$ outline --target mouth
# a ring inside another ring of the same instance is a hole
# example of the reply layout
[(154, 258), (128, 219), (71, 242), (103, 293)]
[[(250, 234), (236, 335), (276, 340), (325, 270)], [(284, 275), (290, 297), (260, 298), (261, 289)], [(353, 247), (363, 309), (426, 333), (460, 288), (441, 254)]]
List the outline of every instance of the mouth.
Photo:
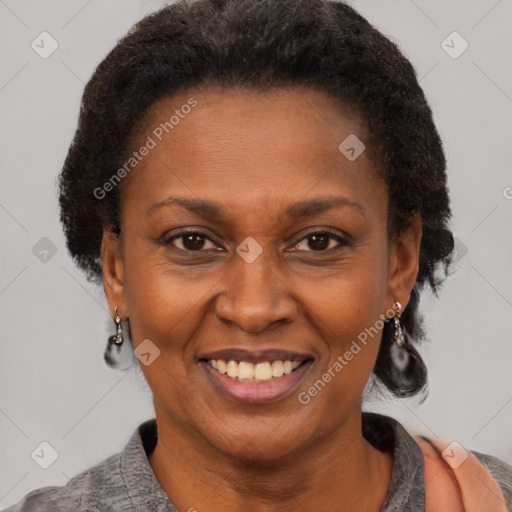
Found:
[(238, 362), (234, 360), (226, 361), (222, 359), (215, 360), (211, 358), (208, 362), (212, 368), (216, 370), (220, 373), (226, 375), (233, 380), (241, 382), (267, 382), (271, 380), (280, 378), (284, 375), (287, 375), (307, 361), (292, 361), (288, 360), (282, 361), (281, 360), (260, 362), (255, 364), (247, 361), (242, 361)]
[(251, 352), (228, 350), (205, 355), (199, 358), (200, 365), (213, 385), (226, 396), (236, 401), (250, 403), (265, 403), (277, 401), (288, 395), (298, 386), (313, 363), (314, 358), (309, 355), (280, 351)]

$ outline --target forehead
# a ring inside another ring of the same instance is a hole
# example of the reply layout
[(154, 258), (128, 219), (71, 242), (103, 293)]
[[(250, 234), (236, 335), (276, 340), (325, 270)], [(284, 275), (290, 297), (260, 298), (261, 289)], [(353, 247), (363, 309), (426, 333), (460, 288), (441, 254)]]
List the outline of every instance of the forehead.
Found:
[(259, 136), (261, 140), (273, 141), (273, 145), (293, 141), (295, 146), (303, 145), (316, 146), (322, 138), (326, 144), (332, 144), (332, 140), (343, 139), (350, 131), (362, 138), (366, 138), (366, 129), (356, 110), (320, 90), (306, 86), (276, 87), (265, 90), (237, 87), (227, 88), (217, 85), (208, 85), (204, 84), (160, 99), (147, 109), (143, 117), (135, 128), (139, 140), (151, 134), (160, 143), (162, 138), (170, 144), (174, 141), (177, 145), (186, 138), (189, 142), (191, 136), (197, 136), (199, 129), (204, 136), (197, 138), (197, 144), (208, 143), (210, 135), (237, 139), (239, 144)]
[(203, 87), (184, 91), (156, 102), (146, 113), (140, 124), (132, 149), (136, 151), (146, 145), (152, 147), (130, 173), (126, 186), (126, 200), (141, 213), (171, 195), (208, 198), (221, 203), (238, 214), (246, 207), (273, 205), (289, 206), (300, 199), (318, 195), (341, 194), (357, 202), (382, 200), (378, 197), (383, 185), (365, 149), (356, 159), (346, 157), (344, 141), (365, 143), (366, 133), (363, 124), (353, 110), (337, 102), (325, 93), (305, 87), (285, 87), (263, 91)]

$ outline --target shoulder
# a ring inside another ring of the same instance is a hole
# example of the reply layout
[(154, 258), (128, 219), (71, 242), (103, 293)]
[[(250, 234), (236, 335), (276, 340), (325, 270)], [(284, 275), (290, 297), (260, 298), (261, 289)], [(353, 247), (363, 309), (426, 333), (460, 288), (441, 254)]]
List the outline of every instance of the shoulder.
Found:
[(18, 503), (7, 508), (4, 512), (59, 512), (65, 510), (72, 510), (76, 512), (99, 510), (106, 512), (113, 511), (112, 504), (118, 504), (117, 490), (121, 481), (119, 468), (121, 453), (111, 456), (102, 462), (70, 479), (65, 486), (48, 486), (33, 490), (23, 497)]
[(487, 469), (498, 484), (503, 494), (508, 510), (512, 511), (512, 465), (511, 465), (500, 459), (491, 455), (480, 453), (481, 452), (472, 451), (472, 452), (482, 465)]
[[(465, 504), (472, 503), (477, 500), (479, 506), (489, 505), (492, 501), (500, 511), (505, 510), (512, 512), (512, 466), (496, 457), (471, 450), (459, 445), (466, 453), (465, 457), (461, 458), (462, 451), (458, 450), (445, 440), (434, 439), (419, 435), (414, 438), (420, 446), (424, 456), (425, 478), (431, 481), (436, 480), (430, 487), (431, 493), (446, 496), (451, 495), (450, 487), (454, 488), (453, 481), (462, 493), (462, 498)], [(439, 478), (435, 476), (441, 473), (450, 473), (449, 478)], [(468, 459), (467, 453), (472, 456)]]
[(2, 512), (59, 512), (63, 511), (84, 512), (137, 512), (141, 510), (177, 511), (159, 484), (149, 463), (147, 455), (154, 449), (157, 441), (157, 428), (156, 419), (152, 418), (140, 424), (133, 432), (123, 451), (112, 455), (103, 461), (72, 478), (65, 486), (48, 486), (30, 492), (19, 502)]
[(68, 509), (80, 510), (80, 495), (75, 492), (68, 490), (67, 485), (62, 487), (52, 486), (45, 487), (31, 491), (19, 502), (7, 508), (4, 512), (55, 512)]
[[(433, 443), (432, 447), (440, 455), (449, 442), (437, 442), (425, 436), (422, 432), (415, 429), (408, 430), (396, 420), (390, 417), (371, 413), (363, 413), (363, 433), (366, 439), (378, 449), (393, 452), (394, 458), (392, 484), (388, 498), (390, 500), (393, 489), (401, 495), (405, 492), (412, 496), (411, 501), (416, 505), (422, 503), (424, 499), (425, 487), (424, 482), (425, 472), (424, 453), (422, 447), (426, 443)], [(512, 512), (512, 466), (496, 457), (467, 449), (487, 471), (501, 491), (508, 511)], [(395, 490), (400, 486), (393, 483), (400, 481), (413, 482), (409, 489), (400, 488), (400, 494)], [(404, 510), (403, 503), (398, 508), (389, 510)]]

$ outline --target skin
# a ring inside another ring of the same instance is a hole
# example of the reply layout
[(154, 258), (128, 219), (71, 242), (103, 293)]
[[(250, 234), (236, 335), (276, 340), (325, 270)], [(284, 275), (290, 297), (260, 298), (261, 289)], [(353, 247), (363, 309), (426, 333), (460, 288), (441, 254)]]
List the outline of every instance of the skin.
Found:
[[(193, 96), (199, 104), (155, 147), (121, 184), (121, 236), (118, 240), (105, 229), (101, 251), (105, 290), (112, 315), (117, 304), (122, 319), (129, 317), (134, 348), (147, 338), (159, 348), (160, 354), (149, 366), (140, 365), (153, 394), (159, 440), (148, 460), (160, 484), (178, 509), (199, 511), (244, 510), (253, 512), (310, 510), (379, 511), (389, 489), (393, 456), (373, 448), (361, 434), (361, 397), (377, 357), (381, 335), (376, 336), (305, 406), (298, 401), (298, 394), (309, 389), (347, 350), (360, 333), (377, 321), (398, 299), (405, 308), (418, 273), (421, 221), (416, 215), (406, 231), (388, 241), (386, 232), (388, 203), (387, 188), (365, 150), (353, 163), (340, 153), (337, 146), (352, 132), (364, 141), (365, 127), (353, 112), (320, 91), (299, 87), (275, 89), (265, 92), (218, 88), (211, 85), (185, 91), (153, 104), (142, 121), (133, 148), (139, 148), (154, 129)], [(214, 388), (196, 359), (200, 353), (234, 346), (255, 349), (279, 348), (310, 353), (315, 359), (297, 390), (272, 404), (237, 403)], [(361, 207), (339, 206), (310, 217), (288, 218), (285, 209), (301, 200), (334, 195), (346, 197)], [(170, 196), (209, 200), (218, 204), (224, 213), (223, 220), (200, 216), (177, 205), (148, 209)], [(181, 237), (166, 245), (157, 241), (177, 233), (184, 227), (194, 227), (212, 237), (193, 251)], [(250, 235), (264, 250), (250, 265), (236, 253), (236, 247)], [(350, 241), (345, 246), (331, 238), (320, 251), (310, 235), (327, 228)]]

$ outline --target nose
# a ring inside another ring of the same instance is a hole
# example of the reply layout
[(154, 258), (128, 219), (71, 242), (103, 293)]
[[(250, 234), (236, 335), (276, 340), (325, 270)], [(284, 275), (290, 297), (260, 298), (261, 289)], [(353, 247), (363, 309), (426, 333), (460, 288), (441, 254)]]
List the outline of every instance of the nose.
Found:
[(266, 248), (255, 260), (249, 263), (237, 254), (234, 256), (233, 267), (222, 281), (224, 289), (218, 296), (215, 305), (216, 315), (222, 320), (235, 324), (245, 331), (252, 333), (259, 333), (264, 331), (274, 324), (281, 323), (291, 323), (297, 315), (297, 305), (284, 278), (279, 271), (279, 265), (271, 249)]

